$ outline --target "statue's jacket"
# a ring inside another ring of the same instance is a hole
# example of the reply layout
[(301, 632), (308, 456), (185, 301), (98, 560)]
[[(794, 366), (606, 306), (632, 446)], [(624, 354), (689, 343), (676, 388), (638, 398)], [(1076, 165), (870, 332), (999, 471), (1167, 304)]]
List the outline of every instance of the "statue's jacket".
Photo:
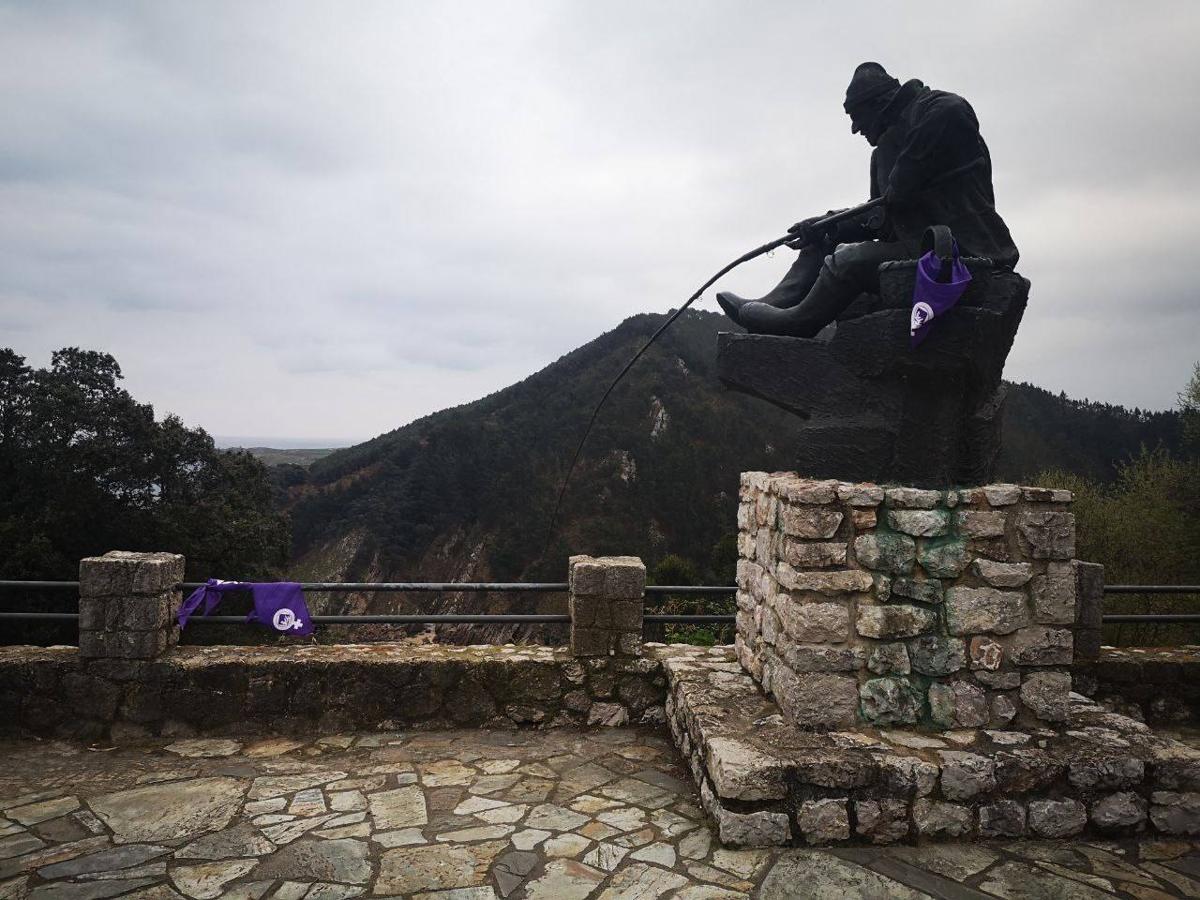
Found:
[(855, 235), (839, 233), (838, 240), (860, 240), (864, 237), (917, 243), (927, 226), (940, 224), (949, 226), (964, 255), (986, 256), (1002, 267), (1014, 267), (1020, 255), (1007, 227), (995, 208), (990, 155), (974, 111), (966, 99), (949, 92), (934, 90), (913, 79), (902, 86), (887, 111), (895, 120), (881, 137), (871, 159), (871, 197), (889, 196), (887, 219)]

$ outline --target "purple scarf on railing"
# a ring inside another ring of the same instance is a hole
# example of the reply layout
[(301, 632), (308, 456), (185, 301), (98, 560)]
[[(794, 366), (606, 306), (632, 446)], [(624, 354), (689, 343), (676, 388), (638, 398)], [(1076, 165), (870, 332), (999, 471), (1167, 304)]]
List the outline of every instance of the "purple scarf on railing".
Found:
[(183, 629), (190, 617), (203, 607), (199, 615), (208, 616), (216, 609), (225, 593), (249, 590), (252, 594), (254, 606), (245, 621), (262, 625), (282, 634), (305, 636), (311, 635), (314, 629), (300, 584), (292, 582), (257, 583), (224, 581), (209, 578), (206, 584), (196, 589), (181, 605), (178, 616), (179, 625)]

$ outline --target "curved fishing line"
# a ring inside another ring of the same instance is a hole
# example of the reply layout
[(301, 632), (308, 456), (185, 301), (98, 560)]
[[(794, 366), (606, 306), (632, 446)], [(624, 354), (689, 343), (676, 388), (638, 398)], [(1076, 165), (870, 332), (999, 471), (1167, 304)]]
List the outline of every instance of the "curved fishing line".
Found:
[[(587, 439), (598, 415), (611, 393), (647, 349), (712, 285), (731, 270), (772, 250), (797, 240), (797, 234), (789, 233), (752, 250), (734, 260), (721, 269), (696, 290), (681, 307), (669, 316), (625, 365), (609, 385), (593, 410), (580, 440), (576, 448), (557, 497), (549, 524), (547, 540), (542, 553), (543, 558), (555, 536), (555, 528), (562, 501)], [(847, 219), (851, 218), (882, 204), (884, 199), (878, 198), (859, 206), (833, 214), (809, 226), (814, 233), (830, 228)]]
[(609, 385), (594, 408), (574, 453), (557, 497), (550, 521), (547, 542), (542, 555), (544, 556), (554, 538), (557, 519), (571, 477), (576, 467), (584, 446), (601, 409), (614, 389), (643, 354), (673, 322), (697, 300), (709, 287), (734, 268), (795, 239), (795, 235), (788, 235), (763, 245), (747, 253), (725, 266), (707, 281), (677, 310), (661, 325), (626, 364)]

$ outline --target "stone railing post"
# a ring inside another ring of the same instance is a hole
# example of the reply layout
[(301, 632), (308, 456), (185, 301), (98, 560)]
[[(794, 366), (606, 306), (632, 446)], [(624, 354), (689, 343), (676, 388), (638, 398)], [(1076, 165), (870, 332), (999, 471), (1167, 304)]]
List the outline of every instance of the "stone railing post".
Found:
[(179, 631), (175, 617), (181, 601), (181, 591), (177, 586), (183, 580), (185, 559), (179, 554), (112, 551), (103, 556), (84, 558), (80, 564), (79, 648), (81, 656), (88, 658), (151, 659), (159, 656), (177, 642)]
[(1074, 663), (1093, 663), (1099, 658), (1102, 639), (1102, 620), (1104, 600), (1104, 565), (1077, 560), (1072, 560), (1075, 571), (1076, 593), (1074, 651)]
[(580, 657), (615, 656), (640, 656), (642, 652), (642, 630), (646, 569), (640, 558), (628, 556), (595, 558), (582, 555), (571, 557), (569, 563), (570, 648), (573, 655)]

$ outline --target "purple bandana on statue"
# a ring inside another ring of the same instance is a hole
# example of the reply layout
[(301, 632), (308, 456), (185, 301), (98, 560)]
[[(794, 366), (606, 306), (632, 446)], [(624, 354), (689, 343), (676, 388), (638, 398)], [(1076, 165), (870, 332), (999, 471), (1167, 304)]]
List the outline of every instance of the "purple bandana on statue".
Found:
[(932, 250), (924, 254), (917, 262), (910, 326), (910, 339), (912, 348), (919, 346), (927, 337), (935, 319), (948, 311), (956, 305), (972, 279), (971, 273), (960, 259), (957, 245), (955, 243), (948, 281), (938, 281), (942, 266), (941, 261)]
[(191, 615), (203, 606), (200, 614), (206, 616), (211, 614), (219, 604), (223, 593), (249, 590), (252, 594), (254, 607), (245, 620), (265, 626), (280, 634), (307, 636), (313, 633), (313, 627), (300, 584), (291, 582), (258, 583), (222, 581), (217, 579), (209, 579), (206, 584), (195, 590), (182, 604), (178, 616), (179, 626), (183, 628)]

